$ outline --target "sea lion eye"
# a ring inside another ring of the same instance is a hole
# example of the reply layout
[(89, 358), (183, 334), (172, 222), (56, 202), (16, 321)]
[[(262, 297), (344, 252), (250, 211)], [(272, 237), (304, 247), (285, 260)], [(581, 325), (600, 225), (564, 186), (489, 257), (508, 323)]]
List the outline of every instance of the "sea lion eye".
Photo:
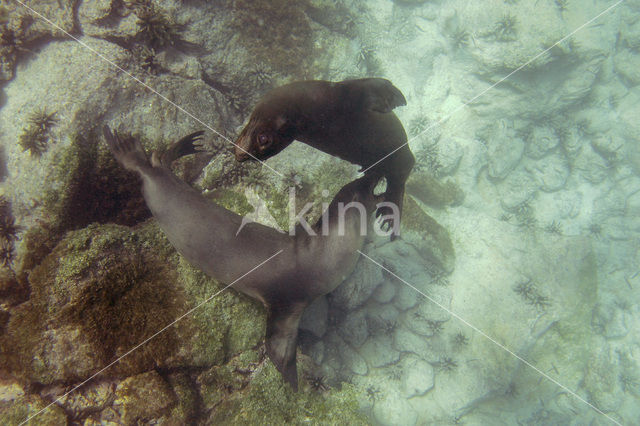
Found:
[(270, 138), (265, 134), (260, 134), (258, 137), (258, 143), (262, 146), (269, 144), (270, 140)]

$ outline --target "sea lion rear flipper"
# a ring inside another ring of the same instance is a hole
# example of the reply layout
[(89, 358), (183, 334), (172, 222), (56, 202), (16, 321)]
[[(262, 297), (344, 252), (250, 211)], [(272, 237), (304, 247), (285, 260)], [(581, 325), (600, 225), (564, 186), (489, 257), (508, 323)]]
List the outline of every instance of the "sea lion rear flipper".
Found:
[(205, 131), (198, 131), (186, 136), (168, 147), (167, 150), (162, 153), (160, 157), (160, 163), (166, 167), (170, 167), (173, 161), (184, 156), (193, 154), (200, 152), (194, 143), (200, 140)]
[(103, 133), (109, 149), (120, 164), (127, 169), (133, 171), (139, 171), (149, 166), (149, 162), (143, 147), (139, 140), (129, 135), (121, 136), (116, 132), (112, 132), (108, 126), (103, 125)]
[(359, 90), (362, 90), (362, 107), (367, 110), (375, 111), (381, 113), (390, 113), (395, 107), (406, 105), (406, 100), (401, 91), (392, 84), (389, 80), (381, 78), (365, 78), (367, 79), (351, 80), (349, 83), (357, 86)]
[(266, 335), (266, 350), (269, 357), (283, 377), (292, 387), (294, 391), (297, 391), (298, 385), (296, 362), (296, 353), (298, 326), (302, 312), (307, 304), (285, 302), (272, 305), (268, 307), (268, 313)]

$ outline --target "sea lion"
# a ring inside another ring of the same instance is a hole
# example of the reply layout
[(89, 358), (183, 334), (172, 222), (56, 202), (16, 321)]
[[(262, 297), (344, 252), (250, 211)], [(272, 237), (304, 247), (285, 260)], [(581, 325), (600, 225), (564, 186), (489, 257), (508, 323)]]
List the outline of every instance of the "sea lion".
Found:
[[(396, 106), (407, 105), (402, 93), (388, 80), (380, 78), (366, 78), (339, 82), (319, 81), (299, 81), (276, 88), (265, 94), (255, 107), (246, 125), (237, 139), (235, 152), (236, 160), (241, 162), (251, 158), (264, 160), (280, 152), (296, 139), (322, 151), (363, 167), (367, 174), (385, 177), (388, 184), (383, 199), (396, 205), (401, 212), (405, 183), (416, 160), (407, 145), (407, 137), (401, 122), (392, 111)], [(399, 235), (399, 223), (395, 223), (387, 209), (381, 208), (376, 215), (385, 215), (384, 224), (392, 228), (392, 236)]]
[[(212, 277), (224, 283), (231, 283), (250, 269), (282, 250), (281, 254), (250, 275), (234, 284), (234, 288), (262, 302), (268, 311), (265, 345), (268, 355), (288, 383), (297, 391), (296, 346), (299, 320), (305, 307), (315, 299), (335, 289), (353, 270), (366, 236), (361, 227), (370, 225), (370, 219), (379, 199), (372, 192), (379, 179), (365, 176), (346, 185), (339, 191), (314, 227), (317, 235), (298, 231), (292, 236), (255, 222), (246, 224), (236, 236), (242, 222), (242, 217), (205, 199), (203, 195), (175, 176), (169, 168), (170, 163), (179, 156), (196, 153), (195, 143), (200, 139), (203, 132), (196, 132), (178, 141), (161, 156), (154, 154), (150, 163), (138, 139), (120, 137), (105, 126), (104, 135), (110, 150), (120, 164), (141, 176), (145, 201), (159, 225), (177, 251), (190, 262)], [(360, 202), (361, 209), (348, 206), (352, 202)]]

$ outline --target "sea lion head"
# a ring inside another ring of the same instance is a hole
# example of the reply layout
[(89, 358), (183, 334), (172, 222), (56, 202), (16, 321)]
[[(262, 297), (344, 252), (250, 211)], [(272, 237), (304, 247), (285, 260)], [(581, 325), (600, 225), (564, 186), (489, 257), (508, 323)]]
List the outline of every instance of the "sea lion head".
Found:
[(270, 114), (258, 106), (251, 116), (248, 123), (241, 132), (235, 144), (235, 156), (237, 161), (241, 162), (250, 159), (265, 160), (278, 153), (289, 145), (293, 141), (292, 130), (283, 114)]

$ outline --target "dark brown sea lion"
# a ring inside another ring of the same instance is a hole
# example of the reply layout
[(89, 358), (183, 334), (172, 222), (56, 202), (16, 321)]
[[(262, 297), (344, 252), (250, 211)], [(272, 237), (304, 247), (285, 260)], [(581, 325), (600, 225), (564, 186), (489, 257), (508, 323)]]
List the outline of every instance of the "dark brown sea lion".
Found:
[[(233, 285), (235, 289), (261, 301), (267, 309), (266, 347), (268, 355), (288, 383), (297, 390), (296, 347), (299, 319), (306, 306), (316, 298), (333, 290), (353, 271), (365, 238), (362, 226), (368, 227), (378, 199), (372, 192), (379, 179), (365, 176), (344, 186), (334, 198), (314, 228), (316, 237), (302, 231), (293, 236), (279, 232), (272, 228), (256, 223), (246, 224), (236, 236), (242, 222), (242, 217), (207, 200), (201, 194), (172, 173), (169, 166), (176, 157), (197, 152), (193, 144), (201, 137), (202, 132), (194, 133), (177, 142), (160, 157), (154, 154), (150, 163), (139, 141), (132, 138), (122, 138), (105, 127), (104, 136), (111, 151), (119, 163), (128, 169), (136, 172), (142, 177), (144, 198), (153, 215), (171, 243), (183, 257), (212, 277), (224, 283), (231, 283), (254, 266), (272, 257), (265, 265)], [(347, 206), (352, 202), (359, 202), (363, 210)]]
[[(378, 78), (367, 78), (339, 82), (319, 81), (300, 81), (276, 88), (266, 93), (253, 110), (248, 122), (237, 139), (235, 153), (237, 161), (244, 161), (250, 158), (264, 160), (280, 152), (296, 139), (322, 151), (363, 167), (368, 175), (386, 177), (387, 188), (383, 198), (387, 201), (393, 203), (401, 210), (405, 183), (416, 160), (407, 145), (407, 137), (401, 122), (392, 111), (397, 106), (406, 105), (406, 100), (400, 91), (389, 80)], [(399, 235), (399, 224), (388, 218), (385, 225), (393, 226), (393, 235)], [(391, 213), (380, 209), (378, 215)], [(377, 162), (387, 156), (383, 161)]]

